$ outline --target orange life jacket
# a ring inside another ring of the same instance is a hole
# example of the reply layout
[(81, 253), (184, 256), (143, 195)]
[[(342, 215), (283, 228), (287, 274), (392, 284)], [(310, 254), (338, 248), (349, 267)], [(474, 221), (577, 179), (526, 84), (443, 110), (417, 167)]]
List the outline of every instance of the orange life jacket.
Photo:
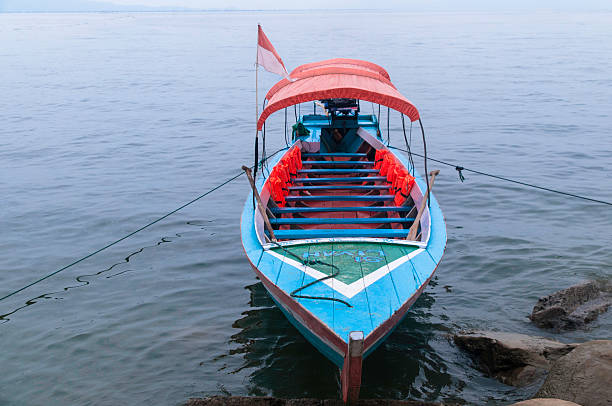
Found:
[(390, 189), (390, 193), (393, 194), (397, 193), (401, 188), (402, 183), (404, 179), (409, 173), (406, 168), (398, 166), (397, 168), (396, 166), (396, 175), (394, 181), (393, 181)]
[(380, 174), (383, 176), (387, 176), (387, 174), (390, 168), (394, 164), (392, 155), (388, 153), (384, 156), (380, 169)]
[(415, 179), (410, 174), (406, 175), (401, 182), (401, 189), (396, 193), (394, 198), (394, 202), (396, 206), (401, 206), (406, 200), (410, 195), (411, 190), (415, 183)]
[(289, 177), (295, 177), (297, 174), (297, 164), (295, 158), (292, 153), (282, 159), (286, 160), (287, 168)]
[(374, 169), (379, 169), (381, 168), (384, 157), (388, 152), (387, 150), (376, 150), (375, 156), (375, 160)]
[(403, 167), (399, 161), (394, 157), (392, 157), (393, 165), (394, 166), (389, 167), (389, 169), (387, 172), (387, 181), (393, 184), (399, 172)]
[(293, 154), (296, 168), (298, 170), (302, 169), (302, 163), (301, 152), (300, 148), (296, 147), (293, 150)]
[(287, 159), (283, 158), (283, 160), (282, 158), (278, 164), (274, 167), (273, 172), (276, 171), (276, 173), (280, 179), (281, 179), (284, 184), (288, 184), (290, 181), (290, 173), (289, 164)]
[(284, 182), (280, 178), (277, 173), (272, 172), (268, 180), (269, 184), (269, 188), (273, 199), (278, 206), (284, 207), (286, 203), (285, 198), (284, 198), (286, 194), (284, 190)]

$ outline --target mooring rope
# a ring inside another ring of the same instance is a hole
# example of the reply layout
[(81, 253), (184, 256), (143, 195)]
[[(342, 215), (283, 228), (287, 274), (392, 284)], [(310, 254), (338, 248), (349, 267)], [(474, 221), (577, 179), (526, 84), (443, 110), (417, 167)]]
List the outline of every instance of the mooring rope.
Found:
[(287, 249), (277, 242), (276, 241), (272, 241), (275, 245), (286, 253), (294, 257), (304, 266), (318, 264), (328, 266), (336, 271), (328, 275), (315, 280), (294, 290), (290, 294), (290, 296), (296, 298), (333, 301), (339, 302), (349, 307), (354, 307), (350, 304), (342, 299), (321, 296), (299, 295), (297, 293), (313, 285), (328, 279), (334, 278), (340, 274), (340, 269), (335, 265), (319, 260), (312, 260), (308, 258), (304, 260), (296, 254)]
[[(429, 157), (426, 159), (455, 168), (462, 183), (466, 179), (461, 171), (466, 171), (493, 178), (541, 190), (576, 198), (588, 201), (612, 206), (612, 202), (605, 201), (571, 193), (550, 188), (532, 184), (508, 178), (484, 172), (468, 168)], [(423, 155), (397, 147), (390, 147), (422, 158)]]
[[(245, 172), (241, 171), (241, 172), (233, 176), (225, 181), (177, 208), (130, 233), (81, 258), (51, 273), (16, 290), (0, 298), (0, 302), (22, 291), (66, 270), (95, 255), (125, 240), (146, 229), (163, 220), (185, 208), (235, 180), (244, 174)], [(268, 160), (284, 149), (283, 147), (265, 159)], [(264, 163), (263, 158), (260, 164)]]
[[(0, 302), (72, 267), (97, 254), (123, 241), (163, 220), (205, 197), (242, 176), (245, 172), (240, 172), (225, 181), (177, 208), (130, 233), (79, 259), (14, 291), (4, 296), (0, 297)], [(612, 202), (592, 198), (558, 190), (528, 183), (480, 171), (468, 168), (440, 160), (429, 157), (426, 159), (448, 166), (453, 167), (457, 170), (459, 177), (462, 182), (465, 180), (462, 171), (466, 171), (525, 186), (545, 191), (593, 202), (612, 206)], [(292, 292), (291, 295), (295, 297), (301, 297), (295, 293), (323, 280), (337, 276), (333, 274), (318, 280), (316, 280)], [(391, 146), (391, 148), (423, 158), (423, 155), (396, 147)], [(274, 156), (278, 153), (287, 148), (282, 148), (260, 161), (260, 165)], [(339, 301), (349, 306), (349, 304), (338, 299), (317, 297), (316, 299), (322, 299)], [(320, 261), (322, 265), (326, 265), (338, 269), (333, 265)], [(281, 247), (284, 251), (294, 254)]]

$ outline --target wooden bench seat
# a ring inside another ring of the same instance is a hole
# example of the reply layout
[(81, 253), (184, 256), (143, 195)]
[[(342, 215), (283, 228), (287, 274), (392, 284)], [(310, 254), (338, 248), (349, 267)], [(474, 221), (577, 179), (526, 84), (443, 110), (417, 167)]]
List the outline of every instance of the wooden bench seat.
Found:
[(345, 166), (349, 165), (354, 166), (373, 166), (375, 162), (373, 161), (325, 161), (327, 160), (319, 161), (311, 161), (307, 160), (302, 162), (302, 165), (317, 165), (340, 166)]
[(388, 229), (320, 229), (298, 230), (275, 230), (274, 232), (276, 239), (300, 239), (323, 238), (359, 237), (388, 238), (404, 238), (408, 235), (409, 229)]
[(357, 173), (361, 174), (372, 173), (379, 173), (378, 169), (364, 169), (360, 168), (356, 169), (350, 168), (328, 168), (330, 169), (324, 168), (326, 169), (306, 169), (298, 170), (297, 173), (301, 175), (302, 174), (346, 174)]
[(319, 196), (286, 196), (285, 199), (287, 202), (308, 201), (368, 201), (372, 202), (381, 201), (391, 201), (396, 197), (393, 195), (321, 195)]
[(329, 157), (364, 157), (368, 156), (364, 153), (302, 153), (302, 157), (304, 158)]
[(289, 192), (294, 191), (314, 191), (337, 190), (389, 190), (390, 185), (317, 185), (315, 186), (291, 186), (288, 188)]
[(367, 218), (278, 218), (270, 219), (271, 224), (276, 225), (307, 225), (330, 224), (367, 224), (400, 223), (410, 223), (414, 222), (415, 218), (383, 218), (369, 217)]
[(386, 176), (367, 176), (363, 177), (332, 177), (310, 178), (295, 178), (292, 183), (325, 183), (348, 182), (367, 182), (386, 181)]
[(290, 207), (274, 208), (270, 209), (272, 213), (276, 215), (302, 213), (342, 212), (408, 212), (414, 207), (410, 206), (351, 206), (349, 207)]

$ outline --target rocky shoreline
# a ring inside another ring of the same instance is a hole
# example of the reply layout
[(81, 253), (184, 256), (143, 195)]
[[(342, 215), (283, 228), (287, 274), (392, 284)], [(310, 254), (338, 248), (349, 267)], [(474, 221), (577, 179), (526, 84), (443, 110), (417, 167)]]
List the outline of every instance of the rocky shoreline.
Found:
[[(539, 389), (534, 397), (534, 401), (543, 398), (553, 398), (585, 406), (612, 406), (612, 340), (607, 339), (611, 332), (606, 333), (606, 339), (590, 341), (585, 343), (562, 343), (553, 339), (506, 332), (476, 331), (452, 335), (453, 342), (472, 357), (475, 367), (489, 376), (495, 378), (508, 385), (520, 387), (531, 385), (539, 385)], [(584, 328), (612, 305), (612, 284), (607, 281), (588, 281), (541, 298), (535, 306), (529, 318), (536, 326), (556, 332)]]
[(583, 406), (612, 406), (612, 340), (596, 340), (578, 344), (567, 344), (541, 337), (536, 337), (513, 333), (487, 332), (480, 331), (466, 334), (460, 334), (453, 337), (454, 342), (473, 357), (476, 368), (508, 385), (520, 387), (536, 384), (542, 385), (533, 398), (553, 398), (573, 402)]
[[(339, 399), (328, 399), (324, 400), (307, 398), (303, 399), (285, 399), (269, 397), (246, 397), (234, 396), (228, 397), (214, 396), (214, 397), (199, 399), (190, 399), (185, 406), (344, 406), (344, 402)], [(442, 405), (449, 406), (452, 404), (446, 404), (415, 401), (385, 400), (373, 399), (363, 399), (354, 404), (356, 406), (376, 406), (380, 405), (397, 406), (438, 406)]]
[(587, 281), (587, 282), (564, 289), (542, 298), (538, 301), (529, 317), (532, 322), (540, 328), (551, 329), (555, 331), (572, 330), (583, 328), (589, 323), (593, 321), (602, 313), (608, 310), (612, 302), (612, 283), (608, 281)]
[[(605, 332), (605, 339), (579, 343), (563, 343), (553, 339), (508, 332), (482, 331), (456, 333), (448, 338), (471, 357), (475, 368), (507, 385), (519, 387), (535, 386), (539, 387), (533, 399), (522, 401), (512, 406), (612, 406), (612, 340), (608, 339), (611, 332)], [(539, 299), (529, 318), (538, 327), (555, 332), (584, 328), (612, 305), (612, 284), (608, 281), (589, 281), (554, 293)], [(186, 406), (330, 406), (343, 405), (342, 400), (300, 399), (283, 399), (267, 397), (226, 397), (217, 396), (203, 399), (190, 399)], [(433, 406), (451, 404), (377, 399), (368, 400), (364, 399), (355, 405), (369, 406), (380, 405)]]
[[(185, 406), (345, 406), (342, 400), (326, 400), (306, 398), (304, 399), (285, 399), (269, 397), (247, 397), (233, 396), (229, 397), (215, 396), (214, 397), (199, 399), (190, 399)], [(357, 402), (353, 406), (378, 406), (382, 405), (389, 406), (457, 406), (459, 405), (448, 403), (437, 403), (414, 401), (409, 400), (405, 401), (385, 399), (364, 399)], [(534, 399), (517, 403), (510, 406), (581, 406), (572, 402), (556, 399)]]

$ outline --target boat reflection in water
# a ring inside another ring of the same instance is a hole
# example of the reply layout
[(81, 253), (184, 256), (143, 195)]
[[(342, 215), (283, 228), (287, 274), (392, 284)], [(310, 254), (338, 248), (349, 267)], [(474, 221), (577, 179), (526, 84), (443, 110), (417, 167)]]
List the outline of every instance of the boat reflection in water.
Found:
[[(332, 399), (340, 395), (340, 370), (312, 346), (284, 317), (260, 282), (246, 287), (250, 292), (250, 309), (243, 312), (243, 317), (233, 322), (233, 327), (240, 330), (231, 336), (230, 344), (232, 348), (226, 356), (240, 356), (243, 361), (222, 372), (233, 374), (252, 369), (245, 383), (250, 396), (272, 396), (284, 398), (302, 398), (306, 397)], [(431, 315), (430, 310), (434, 303), (434, 294), (425, 292), (396, 330), (364, 363), (362, 398), (420, 399), (425, 400), (444, 399), (457, 400), (456, 394), (460, 392), (463, 384), (447, 372), (447, 365), (439, 355), (437, 346), (449, 344), (445, 342), (440, 343), (440, 333), (445, 327), (430, 322)]]

